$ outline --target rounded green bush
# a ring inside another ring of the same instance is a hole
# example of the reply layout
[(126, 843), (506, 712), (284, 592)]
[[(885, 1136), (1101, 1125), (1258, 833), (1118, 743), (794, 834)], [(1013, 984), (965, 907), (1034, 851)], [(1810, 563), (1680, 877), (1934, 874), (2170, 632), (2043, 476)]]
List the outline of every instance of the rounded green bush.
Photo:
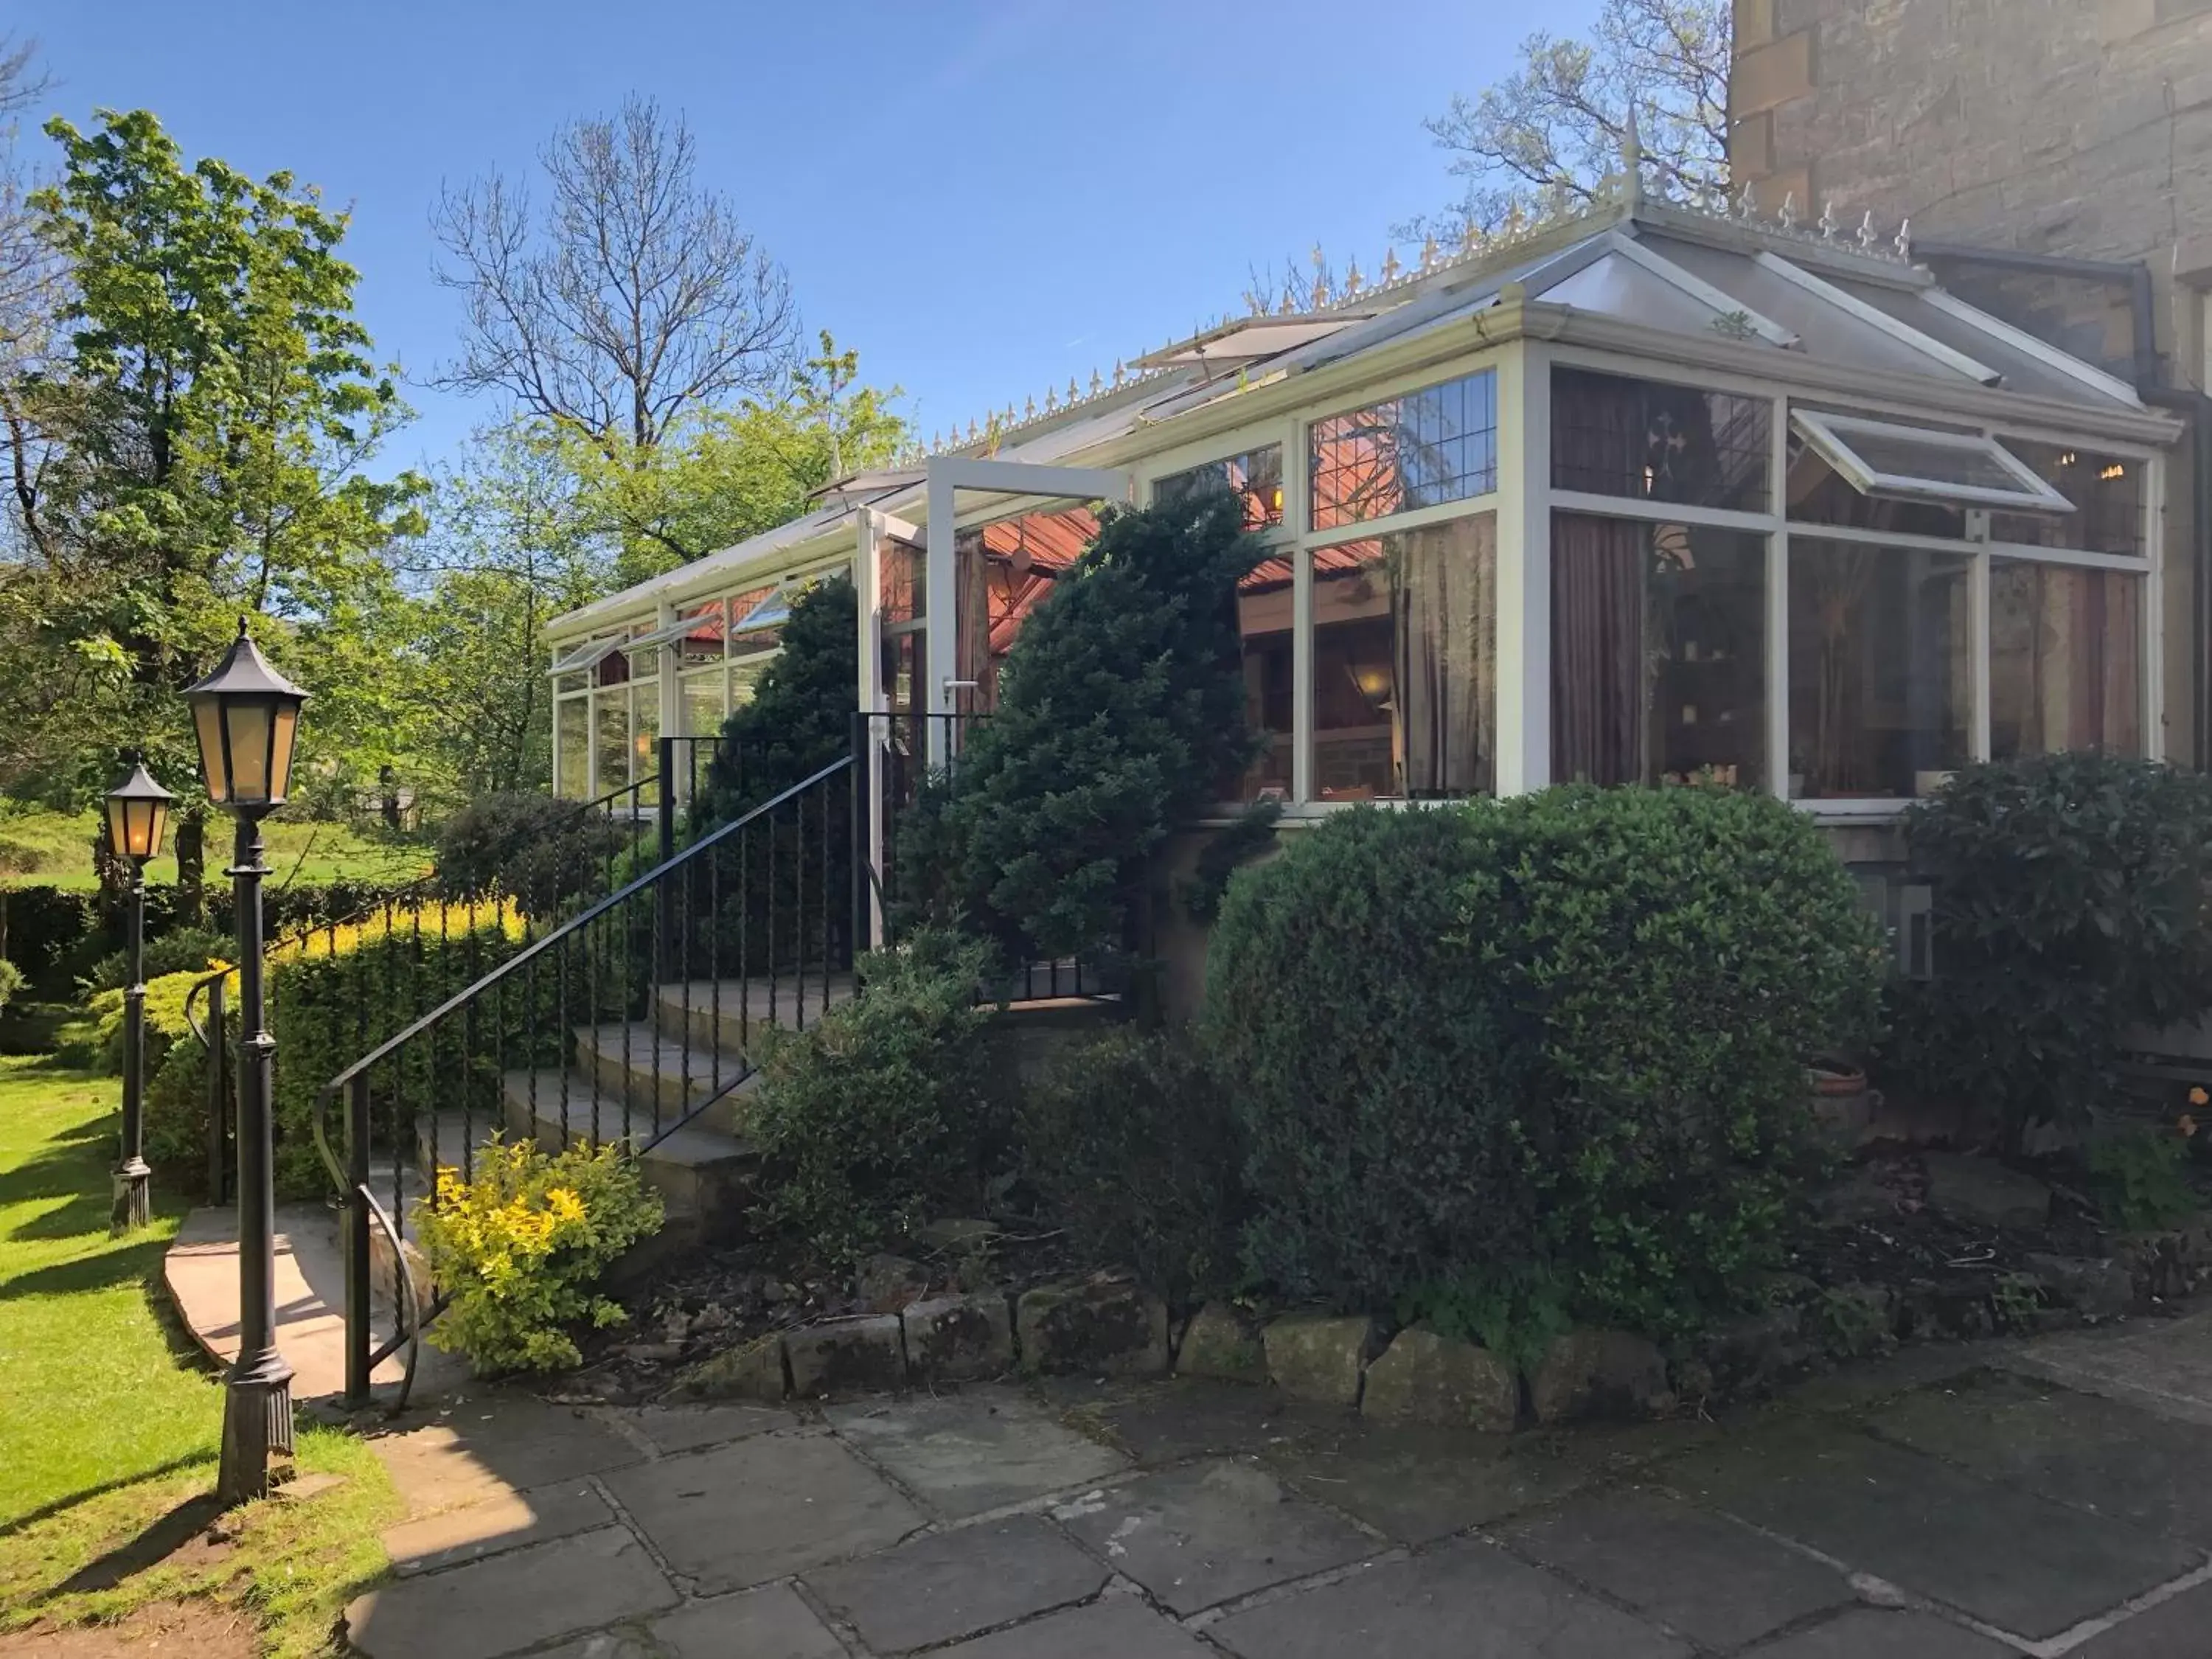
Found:
[(1934, 882), (1934, 981), (1901, 988), (1891, 1061), (1908, 1080), (1930, 1093), (1994, 1103), (2014, 1143), (2037, 1123), (2079, 1127), (2116, 1092), (2126, 1028), (2193, 1022), (2212, 1008), (2212, 778), (2152, 762), (2076, 751), (1963, 768), (1936, 797), (1915, 807), (1905, 823), (1913, 866)]
[(1873, 1034), (1887, 959), (1880, 932), (1822, 832), (1802, 813), (1769, 796), (1700, 787), (1602, 789), (1573, 786), (1513, 799), (1474, 814), (1481, 874), (1468, 884), (1464, 926), (1480, 945), (1484, 974), (1505, 1005), (1510, 1041), (1533, 1059), (1533, 1086), (1519, 1119), (1551, 1252), (1580, 1317), (1668, 1336), (1743, 1298), (1748, 1273), (1771, 1264), (1784, 1224), (1800, 1200), (1809, 1058), (1855, 1048)]
[(1870, 1030), (1885, 961), (1878, 933), (1816, 826), (1771, 798), (1705, 789), (1596, 789), (1576, 787), (1462, 808), (1351, 811), (1288, 842), (1281, 857), (1235, 878), (1212, 942), (1205, 1020), (1244, 1116), (1255, 1218), (1245, 1236), (1249, 1266), (1284, 1292), (1372, 1310), (1538, 1283), (1555, 1286), (1576, 1316), (1670, 1335), (1740, 1297), (1746, 1272), (1770, 1258), (1792, 1200), (1808, 1057), (1850, 1043)]
[(1250, 1270), (1285, 1295), (1365, 1310), (1386, 1307), (1408, 1286), (1447, 1276), (1461, 1265), (1522, 1248), (1534, 1218), (1513, 1121), (1521, 1095), (1492, 984), (1463, 925), (1463, 886), (1480, 873), (1480, 845), (1467, 809), (1385, 810), (1356, 807), (1285, 840), (1282, 854), (1232, 878), (1211, 942), (1202, 1032), (1218, 1073), (1234, 1088), (1246, 1144), (1252, 1213), (1243, 1246)]

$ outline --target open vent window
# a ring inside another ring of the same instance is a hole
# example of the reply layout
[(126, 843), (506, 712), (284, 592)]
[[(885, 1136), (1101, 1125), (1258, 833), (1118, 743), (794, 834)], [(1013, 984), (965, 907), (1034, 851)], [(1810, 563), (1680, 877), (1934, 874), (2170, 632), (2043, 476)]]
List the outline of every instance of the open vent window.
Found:
[(1792, 428), (1843, 477), (1864, 495), (1946, 502), (1955, 506), (2050, 514), (2073, 513), (2075, 505), (1994, 439), (1859, 417), (1797, 410), (1791, 413)]
[(618, 652), (631, 648), (635, 642), (617, 636), (587, 642), (555, 661), (548, 673), (554, 677), (590, 671), (597, 668), (603, 660)]

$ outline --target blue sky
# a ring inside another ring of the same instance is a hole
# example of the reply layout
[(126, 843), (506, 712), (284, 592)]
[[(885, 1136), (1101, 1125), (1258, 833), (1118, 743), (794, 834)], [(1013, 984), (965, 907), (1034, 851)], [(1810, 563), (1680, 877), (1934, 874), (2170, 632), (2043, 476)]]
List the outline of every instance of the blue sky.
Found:
[[(705, 171), (789, 271), (806, 322), (859, 349), (868, 380), (900, 385), (925, 435), (1182, 335), (1200, 315), (1236, 310), (1250, 268), (1322, 246), (1373, 270), (1391, 224), (1451, 199), (1451, 182), (1420, 121), (1510, 68), (1516, 42), (1530, 28), (1581, 29), (1596, 0), (1565, 0), (1538, 9), (1480, 0), (1400, 0), (1385, 12), (1345, 0), (1009, 0), (871, 4), (459, 0), (15, 0), (7, 27), (39, 39), (57, 85), (51, 106), (82, 122), (97, 105), (153, 108), (191, 155), (214, 154), (258, 174), (285, 167), (356, 214), (346, 250), (363, 272), (359, 306), (383, 353), (423, 377), (454, 349), (457, 299), (433, 283), (427, 213), (442, 179), (459, 184), (490, 165), (519, 170), (557, 124), (647, 91), (690, 117)], [(419, 419), (396, 443), (392, 463), (449, 457), (490, 405), (416, 385)]]

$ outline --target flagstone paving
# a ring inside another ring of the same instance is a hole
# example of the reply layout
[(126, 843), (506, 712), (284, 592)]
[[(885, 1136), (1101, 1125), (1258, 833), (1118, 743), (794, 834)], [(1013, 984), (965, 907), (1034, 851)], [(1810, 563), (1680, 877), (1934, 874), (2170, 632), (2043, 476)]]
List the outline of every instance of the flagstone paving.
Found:
[(1508, 1437), (1381, 1429), (1236, 1385), (1068, 1382), (795, 1411), (739, 1405), (571, 1408), (493, 1389), (447, 1399), (376, 1441), (414, 1511), (386, 1536), (396, 1574), (348, 1611), (349, 1639), (370, 1659), (878, 1659), (922, 1652), (935, 1659), (2207, 1659), (2212, 1640), (2212, 1314), (2085, 1335), (1901, 1357), (1723, 1418)]

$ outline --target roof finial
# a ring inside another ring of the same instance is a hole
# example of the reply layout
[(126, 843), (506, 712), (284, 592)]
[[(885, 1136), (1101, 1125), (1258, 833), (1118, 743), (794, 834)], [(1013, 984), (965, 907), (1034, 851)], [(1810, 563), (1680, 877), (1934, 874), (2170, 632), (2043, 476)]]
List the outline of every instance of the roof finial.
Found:
[(976, 441), (981, 431), (977, 421), (972, 417), (968, 424), (967, 437), (969, 443)]
[(1483, 232), (1471, 218), (1464, 227), (1459, 256), (1463, 258), (1473, 255), (1481, 245)]
[(1909, 261), (1911, 257), (1911, 219), (1907, 217), (1901, 222), (1899, 229), (1894, 241), (1894, 248), (1899, 259)]
[(1384, 286), (1389, 286), (1397, 281), (1402, 268), (1394, 246), (1388, 248), (1380, 269), (1380, 276)]
[(1433, 234), (1425, 237), (1420, 256), (1419, 269), (1425, 273), (1433, 270), (1437, 264), (1438, 255), (1437, 242)]
[(1798, 220), (1798, 210), (1793, 191), (1787, 192), (1778, 215), (1778, 223), (1784, 233), (1794, 232)]
[(1358, 265), (1356, 255), (1350, 261), (1344, 282), (1344, 298), (1348, 301), (1358, 292), (1365, 280)]
[(1620, 145), (1623, 167), (1623, 201), (1632, 211), (1642, 205), (1644, 153), (1638, 119), (1637, 97), (1631, 93)]
[(1117, 390), (1125, 384), (1126, 370), (1123, 362), (1118, 358), (1114, 362), (1110, 385)]
[(1023, 416), (1024, 421), (1034, 421), (1036, 417), (1037, 412), (1036, 402), (1033, 395), (1026, 398)]
[(1826, 201), (1818, 225), (1823, 241), (1832, 242), (1839, 226), (1835, 212), (1834, 200), (1832, 196)]
[(1736, 216), (1747, 223), (1753, 220), (1757, 212), (1757, 204), (1753, 185), (1747, 179), (1737, 198), (1735, 205)]
[(1865, 211), (1860, 228), (1856, 234), (1856, 242), (1863, 252), (1871, 252), (1877, 240), (1873, 211), (1870, 208)]
[(1277, 307), (1278, 315), (1291, 315), (1296, 308), (1293, 295), (1287, 282), (1279, 297)]
[(1099, 396), (1103, 387), (1102, 377), (1097, 368), (1094, 366), (1091, 374), (1088, 389), (1090, 396), (1094, 398)]
[(1057, 389), (1048, 385), (1044, 404), (1045, 412), (1048, 414), (1054, 412), (1058, 406)]

